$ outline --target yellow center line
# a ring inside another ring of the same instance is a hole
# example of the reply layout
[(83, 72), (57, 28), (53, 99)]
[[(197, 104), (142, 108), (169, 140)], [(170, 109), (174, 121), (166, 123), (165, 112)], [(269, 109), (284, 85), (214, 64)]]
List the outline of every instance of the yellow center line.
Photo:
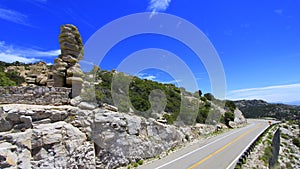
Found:
[(260, 127), (258, 126), (244, 133), (236, 138), (232, 141), (226, 144), (226, 145), (219, 149), (214, 152), (200, 161), (196, 163), (187, 169), (193, 169), (195, 168), (206, 161), (220, 152), (232, 144), (236, 142), (240, 139), (244, 137), (245, 136), (258, 128)]

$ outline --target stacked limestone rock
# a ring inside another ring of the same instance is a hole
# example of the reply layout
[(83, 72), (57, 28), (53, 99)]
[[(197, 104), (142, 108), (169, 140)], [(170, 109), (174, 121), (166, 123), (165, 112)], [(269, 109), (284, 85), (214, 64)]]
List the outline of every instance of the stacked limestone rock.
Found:
[(61, 54), (54, 62), (53, 68), (53, 72), (54, 86), (57, 87), (72, 87), (72, 97), (79, 95), (82, 87), (83, 82), (83, 78), (82, 78), (84, 74), (80, 68), (79, 61), (83, 59), (83, 49), (82, 40), (77, 28), (74, 25), (68, 24), (61, 26), (61, 30), (59, 38), (60, 46), (61, 50)]

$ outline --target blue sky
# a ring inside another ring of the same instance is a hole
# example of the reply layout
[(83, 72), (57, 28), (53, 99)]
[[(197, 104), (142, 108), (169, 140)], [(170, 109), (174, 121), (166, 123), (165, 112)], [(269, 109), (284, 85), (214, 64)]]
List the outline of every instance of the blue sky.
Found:
[[(247, 0), (243, 1), (235, 0), (222, 1), (178, 0), (90, 0), (83, 1), (74, 0), (0, 0), (0, 60), (10, 62), (17, 60), (23, 62), (33, 62), (41, 60), (51, 64), (60, 52), (58, 38), (60, 25), (70, 23), (77, 26), (85, 42), (100, 28), (116, 19), (131, 14), (145, 12), (162, 12), (178, 16), (192, 23), (206, 35), (214, 46), (222, 62), (226, 76), (227, 90), (227, 99), (262, 99), (272, 102), (280, 102), (296, 104), (300, 104), (300, 2), (296, 0)], [(110, 70), (117, 67), (124, 58), (136, 51), (146, 48), (160, 48), (171, 52), (177, 55), (186, 63), (193, 73), (201, 90), (205, 92), (211, 92), (210, 81), (207, 71), (195, 54), (184, 44), (174, 39), (160, 35), (147, 34), (128, 38), (114, 46), (105, 57), (100, 68)], [(140, 72), (140, 77), (167, 83), (182, 80), (173, 78), (165, 72), (151, 69)]]

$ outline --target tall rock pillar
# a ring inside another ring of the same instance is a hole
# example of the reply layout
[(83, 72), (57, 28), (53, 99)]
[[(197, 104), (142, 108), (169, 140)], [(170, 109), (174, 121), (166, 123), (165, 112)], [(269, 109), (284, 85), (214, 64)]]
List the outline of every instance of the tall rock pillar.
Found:
[(83, 82), (83, 78), (84, 74), (80, 68), (79, 61), (83, 59), (83, 46), (81, 37), (78, 30), (75, 26), (70, 24), (66, 24), (61, 26), (60, 31), (59, 40), (61, 51), (61, 55), (54, 60), (53, 71), (54, 87), (72, 87), (72, 97), (78, 96), (80, 94)]

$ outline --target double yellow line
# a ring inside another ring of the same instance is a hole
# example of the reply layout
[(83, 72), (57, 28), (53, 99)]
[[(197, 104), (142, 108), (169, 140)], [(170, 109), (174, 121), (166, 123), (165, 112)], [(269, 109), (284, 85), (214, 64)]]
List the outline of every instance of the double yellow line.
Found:
[(209, 159), (225, 149), (231, 145), (236, 142), (240, 139), (244, 137), (248, 134), (260, 127), (261, 126), (258, 126), (244, 133), (236, 138), (232, 141), (228, 143), (224, 146), (214, 152), (206, 157), (200, 161), (196, 163), (187, 169), (193, 169), (195, 168)]

